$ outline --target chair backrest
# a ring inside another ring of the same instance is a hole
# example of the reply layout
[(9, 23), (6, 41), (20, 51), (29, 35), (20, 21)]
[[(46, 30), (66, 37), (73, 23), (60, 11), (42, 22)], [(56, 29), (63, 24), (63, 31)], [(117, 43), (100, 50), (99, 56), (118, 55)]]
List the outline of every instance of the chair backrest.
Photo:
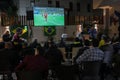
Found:
[(72, 50), (72, 58), (74, 58), (77, 54), (80, 48), (81, 47), (73, 47)]
[(43, 77), (42, 73), (40, 72), (42, 71), (22, 71), (20, 74), (20, 80), (44, 80)]
[(63, 57), (64, 61), (66, 58), (66, 54), (65, 49), (66, 48), (62, 47), (57, 48), (62, 52)]
[(100, 69), (101, 65), (102, 62), (100, 61), (87, 61), (82, 63), (83, 75), (88, 76), (98, 76), (99, 74)]

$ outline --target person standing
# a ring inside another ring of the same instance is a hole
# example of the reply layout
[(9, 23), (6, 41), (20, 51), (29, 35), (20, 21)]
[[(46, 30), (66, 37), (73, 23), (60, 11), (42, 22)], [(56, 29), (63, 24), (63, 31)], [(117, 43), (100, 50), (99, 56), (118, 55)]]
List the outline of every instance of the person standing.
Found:
[(12, 38), (9, 31), (7, 31), (3, 34), (2, 38), (4, 42), (12, 41), (11, 40)]
[(44, 12), (43, 16), (44, 16), (46, 23), (47, 21), (48, 16), (47, 12)]
[(22, 29), (21, 28), (17, 28), (16, 31), (17, 32), (13, 35), (12, 40), (13, 45), (15, 49), (19, 51), (22, 47), (22, 41), (23, 41), (21, 37), (20, 37), (22, 34)]

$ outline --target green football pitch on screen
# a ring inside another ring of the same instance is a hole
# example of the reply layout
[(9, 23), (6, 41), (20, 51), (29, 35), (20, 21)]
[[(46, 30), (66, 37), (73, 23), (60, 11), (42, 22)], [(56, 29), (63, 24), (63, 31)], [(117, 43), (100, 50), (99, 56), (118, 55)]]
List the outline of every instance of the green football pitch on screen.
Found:
[(64, 9), (58, 8), (48, 8), (44, 7), (46, 8), (40, 8), (38, 7), (34, 9), (34, 26), (64, 26)]

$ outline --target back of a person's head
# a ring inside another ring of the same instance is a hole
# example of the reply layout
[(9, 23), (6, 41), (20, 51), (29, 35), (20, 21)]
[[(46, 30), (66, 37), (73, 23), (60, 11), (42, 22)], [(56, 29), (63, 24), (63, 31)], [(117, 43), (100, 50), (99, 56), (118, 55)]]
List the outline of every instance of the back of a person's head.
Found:
[(84, 39), (84, 45), (86, 46), (90, 46), (90, 42), (87, 38), (85, 41)]
[(101, 35), (101, 39), (103, 39), (107, 36), (104, 34), (103, 34)]
[(11, 32), (7, 31), (3, 34), (9, 34)]
[(46, 52), (46, 54), (59, 54), (59, 49), (55, 46), (57, 45), (52, 45), (51, 48), (50, 46)]
[(37, 44), (38, 40), (36, 39), (35, 38), (33, 42), (36, 42)]
[(25, 42), (22, 43), (22, 48), (25, 48), (29, 45)]
[(8, 48), (12, 48), (13, 46), (11, 42), (5, 42), (5, 46), (3, 47)]
[(104, 37), (105, 44), (106, 42), (107, 44), (110, 40), (110, 38), (106, 36), (107, 37)]
[(25, 55), (23, 56), (28, 55), (34, 55), (35, 53), (35, 49), (30, 47), (29, 47), (22, 49), (21, 53), (22, 51), (22, 55)]
[(18, 27), (16, 30), (16, 32), (20, 33), (22, 30), (22, 28)]
[(56, 45), (51, 43), (50, 49), (51, 48), (52, 49), (56, 49), (58, 47)]
[(92, 42), (93, 47), (98, 47), (99, 44), (99, 40), (97, 39), (93, 39)]
[(45, 51), (44, 48), (39, 45), (37, 45), (36, 48), (38, 51), (40, 55), (44, 55)]

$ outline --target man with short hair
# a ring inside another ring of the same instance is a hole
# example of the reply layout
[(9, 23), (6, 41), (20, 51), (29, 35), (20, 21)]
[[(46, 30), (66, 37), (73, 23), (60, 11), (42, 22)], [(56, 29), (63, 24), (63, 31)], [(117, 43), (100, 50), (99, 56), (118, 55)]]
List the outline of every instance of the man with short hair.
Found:
[(92, 42), (92, 46), (88, 49), (87, 49), (82, 53), (84, 54), (82, 54), (76, 59), (76, 63), (79, 64), (84, 61), (102, 61), (104, 57), (104, 52), (98, 48), (99, 42), (97, 39), (93, 39)]

